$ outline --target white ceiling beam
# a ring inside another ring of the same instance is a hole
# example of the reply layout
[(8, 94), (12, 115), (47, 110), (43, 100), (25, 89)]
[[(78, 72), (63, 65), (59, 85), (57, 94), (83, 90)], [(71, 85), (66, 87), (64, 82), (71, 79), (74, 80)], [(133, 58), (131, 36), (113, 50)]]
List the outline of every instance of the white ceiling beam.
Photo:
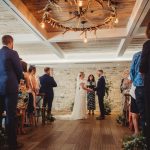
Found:
[(146, 27), (141, 27), (137, 30), (139, 31), (135, 33), (137, 34), (133, 34), (134, 37), (138, 37), (141, 38), (139, 37), (143, 38), (141, 37), (145, 38), (146, 37), (145, 30), (146, 32)]
[[(96, 35), (96, 37), (93, 32), (88, 32), (87, 34), (88, 40), (93, 40), (97, 39), (95, 40), (102, 39), (107, 39), (122, 38), (126, 37), (126, 28), (115, 28), (111, 29), (107, 29), (97, 30)], [(80, 37), (81, 32), (71, 32), (73, 31), (65, 33), (65, 35), (61, 34), (52, 38), (49, 39), (50, 42), (66, 42), (81, 41), (81, 35)]]
[[(134, 53), (130, 53), (130, 54), (120, 58), (120, 57), (115, 56), (115, 54), (113, 53), (105, 54), (101, 53), (97, 53), (91, 54), (84, 53), (82, 54), (67, 54), (65, 55), (65, 59), (58, 59), (54, 56), (53, 55), (49, 55), (49, 56), (44, 54), (42, 55), (31, 55), (33, 56), (22, 55), (22, 58), (27, 62), (30, 64), (34, 64), (37, 65), (41, 64), (45, 65), (50, 64), (64, 64), (81, 63), (89, 63), (106, 62), (114, 62), (119, 61), (117, 62), (126, 61), (131, 61), (132, 57), (132, 54)], [(45, 59), (40, 59), (41, 57)]]
[[(38, 37), (33, 34), (12, 34), (15, 42), (15, 44), (27, 44), (34, 43), (32, 44), (37, 43), (41, 42), (41, 41)], [(0, 35), (0, 39), (2, 36), (3, 35)]]
[[(134, 29), (132, 33), (132, 37), (136, 35), (139, 29), (147, 14), (150, 9), (150, 0), (148, 0), (142, 13)], [(146, 28), (145, 27), (141, 27), (141, 31), (143, 29), (145, 29), (143, 32), (145, 35)], [(149, 19), (150, 21), (150, 18)]]
[(133, 36), (135, 36), (137, 32), (140, 27), (140, 26), (146, 15), (150, 7), (150, 0), (137, 0), (135, 5), (134, 7), (128, 23), (127, 26), (127, 38), (122, 40), (121, 41), (121, 42), (118, 48), (117, 52), (117, 56), (121, 56), (124, 55), (125, 52), (128, 46), (132, 40)]
[[(51, 43), (47, 41), (42, 44), (46, 44), (51, 50), (52, 51), (60, 58), (64, 58), (64, 55), (61, 48), (55, 43)], [(56, 52), (56, 50), (57, 50), (57, 51)]]
[(51, 43), (47, 41), (47, 32), (43, 29), (41, 27), (39, 23), (36, 19), (30, 12), (27, 8), (21, 1), (15, 0), (1, 0), (0, 3), (6, 8), (12, 12), (12, 14), (16, 16), (30, 31), (43, 42), (43, 44), (47, 45), (47, 46), (51, 51), (51, 47), (54, 49), (52, 50), (58, 57), (62, 58), (64, 57), (63, 53), (60, 48), (59, 50), (54, 47)]
[(132, 38), (123, 38), (125, 39), (121, 39), (121, 41), (118, 47), (118, 52), (117, 50), (118, 55), (116, 56), (122, 56), (124, 53), (126, 49), (128, 44), (132, 41)]

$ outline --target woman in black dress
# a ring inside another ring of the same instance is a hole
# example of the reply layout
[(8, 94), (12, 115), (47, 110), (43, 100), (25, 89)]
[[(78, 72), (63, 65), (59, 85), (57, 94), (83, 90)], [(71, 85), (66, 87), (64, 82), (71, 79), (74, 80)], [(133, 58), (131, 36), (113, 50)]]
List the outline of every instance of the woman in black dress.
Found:
[(91, 114), (91, 110), (93, 115), (94, 115), (95, 105), (95, 93), (94, 89), (96, 86), (95, 78), (92, 74), (90, 75), (89, 75), (87, 83), (87, 87), (91, 89), (93, 89), (93, 91), (88, 92), (87, 95), (87, 107), (89, 111), (89, 116)]

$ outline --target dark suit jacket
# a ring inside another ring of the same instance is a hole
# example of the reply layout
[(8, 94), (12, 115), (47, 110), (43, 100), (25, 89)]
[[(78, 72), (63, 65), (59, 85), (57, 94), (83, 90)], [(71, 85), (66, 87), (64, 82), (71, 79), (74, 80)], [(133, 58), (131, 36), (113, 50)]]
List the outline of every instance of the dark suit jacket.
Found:
[(96, 86), (95, 91), (97, 91), (97, 95), (100, 97), (106, 96), (105, 95), (105, 86), (106, 82), (105, 84), (105, 79), (102, 75), (102, 77), (100, 77), (97, 83), (97, 88)]
[[(145, 94), (145, 98), (146, 106), (149, 106), (150, 104), (150, 40), (149, 40), (144, 43), (141, 57), (140, 72), (144, 74), (144, 82)], [(146, 109), (149, 110), (149, 108)], [(149, 113), (148, 111), (147, 115)]]
[(22, 69), (19, 57), (17, 52), (8, 48), (9, 47), (3, 46), (0, 50), (0, 95), (10, 94), (18, 92), (18, 84), (20, 80), (23, 76)]
[(150, 75), (150, 40), (149, 40), (144, 43), (141, 57), (140, 72), (146, 74)]
[(48, 94), (49, 97), (53, 98), (54, 96), (53, 87), (57, 87), (57, 83), (55, 82), (54, 78), (46, 74), (44, 74), (44, 75), (40, 77), (40, 85), (41, 83), (40, 93), (43, 93)]

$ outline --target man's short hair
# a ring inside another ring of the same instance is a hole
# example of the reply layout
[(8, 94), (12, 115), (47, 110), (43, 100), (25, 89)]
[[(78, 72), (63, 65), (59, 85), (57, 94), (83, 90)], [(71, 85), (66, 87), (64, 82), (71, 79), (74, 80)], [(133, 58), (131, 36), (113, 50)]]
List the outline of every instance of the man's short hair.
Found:
[(7, 45), (12, 42), (13, 42), (13, 37), (9, 35), (4, 35), (2, 38), (2, 43), (3, 45)]
[(98, 70), (99, 72), (103, 73), (103, 70)]
[(46, 73), (51, 69), (49, 67), (45, 67), (44, 70), (45, 74)]

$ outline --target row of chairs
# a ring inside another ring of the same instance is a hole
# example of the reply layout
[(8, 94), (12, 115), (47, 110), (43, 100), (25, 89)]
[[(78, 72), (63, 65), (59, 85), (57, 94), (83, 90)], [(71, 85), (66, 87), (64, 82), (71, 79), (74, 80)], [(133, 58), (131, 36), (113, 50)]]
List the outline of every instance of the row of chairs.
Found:
[[(42, 125), (44, 125), (49, 122), (53, 122), (55, 119), (54, 120), (53, 116), (51, 120), (48, 120), (47, 115), (47, 107), (43, 107), (42, 105), (43, 101), (45, 95), (42, 93), (40, 93), (37, 95), (36, 108), (34, 115), (34, 119), (35, 121), (34, 125), (37, 126), (37, 123), (38, 125), (41, 120)], [(6, 114), (5, 112), (2, 116), (2, 124), (0, 124), (0, 148), (1, 146), (6, 144), (6, 138), (7, 140), (6, 133), (6, 129), (5, 131), (6, 127)], [(25, 125), (28, 125), (29, 124), (27, 114), (25, 111)], [(20, 119), (19, 120), (20, 115), (18, 112), (17, 115), (18, 124), (21, 124), (19, 123)], [(28, 100), (26, 102), (28, 105)]]

